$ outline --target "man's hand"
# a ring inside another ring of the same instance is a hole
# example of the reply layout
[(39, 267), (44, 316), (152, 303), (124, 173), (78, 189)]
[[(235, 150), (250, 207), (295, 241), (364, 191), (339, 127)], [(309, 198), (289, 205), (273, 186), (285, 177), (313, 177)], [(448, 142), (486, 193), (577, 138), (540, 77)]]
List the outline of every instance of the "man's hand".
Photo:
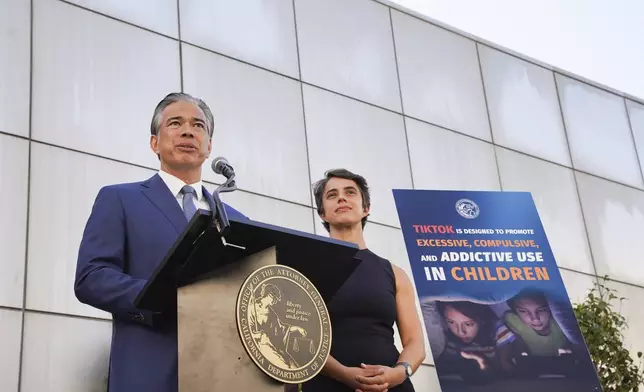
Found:
[(384, 377), (385, 371), (385, 367), (377, 366), (366, 367), (366, 365), (361, 365), (364, 367), (346, 367), (341, 381), (353, 390), (357, 392), (385, 392), (388, 390), (389, 386)]
[[(381, 370), (384, 381), (388, 388), (392, 388), (404, 382), (406, 378), (406, 373), (404, 367), (400, 366), (392, 368), (387, 366), (362, 364), (360, 368), (365, 369)], [(362, 376), (358, 376), (357, 380), (364, 385), (369, 385), (370, 380)], [(358, 389), (358, 392), (366, 392), (366, 390), (362, 389)]]

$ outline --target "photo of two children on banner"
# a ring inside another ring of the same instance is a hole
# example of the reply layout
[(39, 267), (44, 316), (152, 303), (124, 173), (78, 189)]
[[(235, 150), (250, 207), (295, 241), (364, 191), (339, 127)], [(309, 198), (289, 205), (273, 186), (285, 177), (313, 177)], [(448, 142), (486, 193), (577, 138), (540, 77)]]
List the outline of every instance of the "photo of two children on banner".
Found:
[(483, 303), (462, 300), (458, 301), (442, 298), (422, 301), (421, 306), (433, 355), (436, 360), (436, 366), (440, 377), (456, 376), (469, 383), (489, 382), (499, 378), (533, 378), (545, 375), (554, 375), (572, 378), (578, 376), (581, 369), (579, 359), (585, 357), (585, 346), (572, 323), (576, 323), (572, 309), (563, 302), (559, 305), (550, 301), (543, 291), (536, 289), (524, 289), (507, 301)]

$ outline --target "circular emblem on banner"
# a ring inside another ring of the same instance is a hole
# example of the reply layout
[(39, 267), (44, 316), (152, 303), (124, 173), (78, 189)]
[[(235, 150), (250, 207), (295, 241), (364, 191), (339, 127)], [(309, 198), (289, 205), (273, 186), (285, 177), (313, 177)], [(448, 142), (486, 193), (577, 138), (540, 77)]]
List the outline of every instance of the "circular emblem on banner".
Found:
[(269, 376), (282, 383), (295, 384), (304, 382), (312, 378), (321, 371), (329, 355), (332, 335), (330, 321), (326, 305), (318, 291), (309, 280), (295, 269), (282, 265), (269, 265), (257, 269), (248, 276), (240, 288), (236, 305), (236, 318), (239, 335), (246, 352), (258, 367)]
[(478, 217), (480, 211), (478, 205), (474, 201), (467, 199), (461, 199), (456, 202), (455, 208), (457, 212), (463, 217), (469, 219), (473, 219)]

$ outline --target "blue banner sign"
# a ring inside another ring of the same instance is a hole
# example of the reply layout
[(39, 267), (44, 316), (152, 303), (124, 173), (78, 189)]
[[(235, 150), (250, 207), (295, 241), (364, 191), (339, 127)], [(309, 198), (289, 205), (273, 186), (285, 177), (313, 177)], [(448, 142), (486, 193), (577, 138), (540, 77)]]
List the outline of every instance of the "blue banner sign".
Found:
[(601, 392), (601, 386), (579, 328), (568, 296), (530, 192), (514, 192), (394, 190), (394, 196), (434, 362), (443, 392), (587, 392)]

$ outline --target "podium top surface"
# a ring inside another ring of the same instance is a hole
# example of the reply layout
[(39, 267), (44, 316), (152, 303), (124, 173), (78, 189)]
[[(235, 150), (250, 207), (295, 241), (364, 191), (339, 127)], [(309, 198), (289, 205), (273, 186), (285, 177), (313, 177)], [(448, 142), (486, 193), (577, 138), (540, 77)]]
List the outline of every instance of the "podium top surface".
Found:
[(230, 229), (223, 242), (221, 236), (212, 224), (212, 215), (209, 211), (199, 210), (191, 220), (168, 253), (137, 297), (134, 304), (137, 308), (154, 311), (176, 311), (176, 289), (206, 278), (210, 275), (215, 274), (223, 267), (270, 247), (276, 247), (278, 263), (294, 268), (307, 277), (316, 287), (327, 304), (361, 261), (355, 257), (359, 249), (356, 244), (346, 242), (265, 223), (244, 219), (230, 219)]

